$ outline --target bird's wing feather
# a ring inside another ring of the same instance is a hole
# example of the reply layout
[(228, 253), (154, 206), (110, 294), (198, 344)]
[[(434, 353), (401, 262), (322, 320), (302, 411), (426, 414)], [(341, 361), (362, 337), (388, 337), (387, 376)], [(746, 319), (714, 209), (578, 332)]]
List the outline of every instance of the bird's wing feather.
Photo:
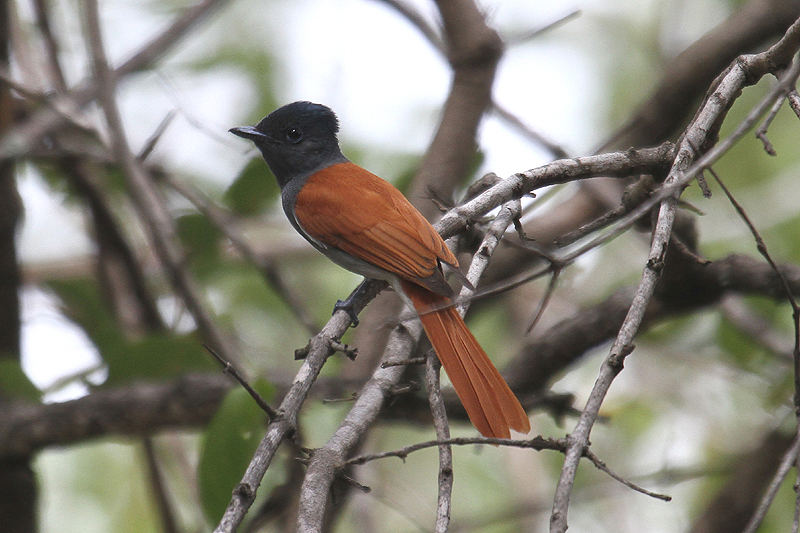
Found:
[(457, 260), (433, 227), (408, 201), (397, 189), (385, 181), (355, 164), (347, 162), (337, 164), (317, 172), (306, 181), (296, 199), (295, 216), (301, 227), (314, 239), (326, 245), (340, 250), (406, 279), (420, 281), (437, 275), (440, 261), (457, 268)]

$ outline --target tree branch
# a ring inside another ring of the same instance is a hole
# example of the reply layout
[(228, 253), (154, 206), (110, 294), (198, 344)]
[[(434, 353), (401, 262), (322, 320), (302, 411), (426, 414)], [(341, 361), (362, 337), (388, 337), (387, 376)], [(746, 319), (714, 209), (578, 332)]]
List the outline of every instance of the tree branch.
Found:
[(135, 382), (129, 386), (110, 389), (99, 389), (84, 397), (66, 402), (46, 404), (13, 403), (8, 406), (0, 420), (0, 458), (27, 456), (47, 447), (70, 445), (101, 436), (149, 436), (161, 430), (194, 427), (207, 424), (216, 411), (225, 394), (234, 386), (230, 378), (221, 374), (187, 374), (172, 382), (160, 383)]
[[(633, 349), (632, 341), (643, 319), (663, 267), (677, 204), (677, 195), (665, 198), (662, 203), (654, 231), (649, 257), (636, 294), (609, 354), (602, 366), (596, 382), (576, 427), (568, 438), (568, 449), (556, 492), (550, 526), (551, 533), (562, 533), (566, 531), (568, 506), (579, 460), (589, 442), (589, 436), (606, 394), (613, 380), (621, 370), (624, 359)], [(684, 134), (672, 168), (664, 184), (668, 186), (696, 175), (717, 156), (712, 149), (693, 166), (699, 151), (715, 143), (718, 130), (728, 110), (744, 87), (773, 69), (783, 68), (800, 47), (800, 19), (789, 30), (783, 39), (764, 53), (740, 59), (726, 72)], [(768, 109), (784, 89), (780, 85), (762, 101), (761, 107)]]
[[(88, 77), (70, 92), (52, 98), (52, 107), (42, 108), (9, 131), (0, 133), (0, 160), (21, 157), (32, 151), (44, 136), (63, 125), (66, 117), (72, 115), (98, 97), (99, 87), (97, 80)], [(112, 71), (114, 79), (119, 79), (152, 66), (156, 61), (173, 47), (193, 28), (228, 0), (203, 0), (179, 16), (161, 33), (140, 49), (129, 59)]]
[(148, 173), (129, 147), (116, 100), (116, 77), (114, 72), (109, 68), (102, 40), (97, 0), (86, 0), (86, 20), (95, 75), (98, 81), (100, 102), (109, 128), (113, 151), (126, 176), (133, 201), (148, 233), (155, 250), (173, 285), (185, 304), (197, 327), (209, 344), (227, 360), (232, 361), (236, 352), (231, 341), (218, 326), (204, 304), (199, 286), (184, 266), (186, 259), (178, 240), (175, 222), (168, 210), (164, 199), (154, 185)]

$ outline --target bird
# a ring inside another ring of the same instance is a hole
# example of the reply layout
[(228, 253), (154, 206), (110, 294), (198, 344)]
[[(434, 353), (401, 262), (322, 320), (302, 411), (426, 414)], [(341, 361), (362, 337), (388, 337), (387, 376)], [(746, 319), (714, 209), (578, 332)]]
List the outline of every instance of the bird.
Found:
[[(531, 430), (527, 413), (458, 313), (452, 299), (454, 291), (445, 279), (445, 268), (461, 282), (471, 288), (455, 256), (425, 217), (390, 183), (352, 162), (343, 155), (338, 141), (339, 123), (336, 115), (328, 106), (300, 100), (276, 109), (256, 125), (231, 128), (230, 132), (255, 144), (280, 185), (282, 206), (291, 225), (314, 247), (340, 266), (368, 278), (387, 281), (416, 312), (429, 339), (472, 423), (484, 437), (509, 439), (511, 429), (525, 435)], [(347, 308), (348, 301), (339, 301), (336, 308)], [(358, 321), (351, 307), (348, 311), (356, 326)]]

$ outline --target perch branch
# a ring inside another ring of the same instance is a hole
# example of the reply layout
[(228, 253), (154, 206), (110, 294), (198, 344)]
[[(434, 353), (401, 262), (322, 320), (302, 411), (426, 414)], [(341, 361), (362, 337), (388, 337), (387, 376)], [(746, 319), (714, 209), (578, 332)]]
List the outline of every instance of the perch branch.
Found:
[[(632, 341), (640, 325), (662, 269), (667, 246), (669, 242), (679, 192), (662, 200), (653, 236), (650, 253), (638, 288), (632, 304), (608, 356), (602, 365), (599, 375), (576, 427), (567, 439), (568, 445), (566, 456), (556, 491), (550, 525), (550, 533), (562, 533), (566, 531), (569, 502), (579, 460), (589, 441), (589, 436), (606, 394), (613, 380), (621, 370), (625, 358), (633, 349)], [(747, 128), (743, 125), (724, 142), (697, 160), (698, 150), (714, 143), (719, 128), (728, 110), (743, 88), (773, 70), (786, 66), (800, 46), (800, 19), (790, 28), (782, 39), (767, 51), (760, 54), (739, 57), (723, 75), (682, 137), (674, 163), (665, 181), (667, 186), (698, 174), (736, 142), (755, 121), (749, 121)], [(757, 107), (762, 114), (786, 88), (781, 85), (791, 78), (798, 65), (794, 65), (781, 81)]]

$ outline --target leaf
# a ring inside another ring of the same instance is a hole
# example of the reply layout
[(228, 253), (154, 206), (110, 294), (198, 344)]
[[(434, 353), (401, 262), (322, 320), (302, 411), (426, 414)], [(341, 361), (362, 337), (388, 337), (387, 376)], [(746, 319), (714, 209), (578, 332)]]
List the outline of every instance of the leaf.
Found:
[[(231, 499), (232, 491), (240, 481), (263, 435), (267, 416), (256, 404), (246, 391), (240, 388), (235, 388), (229, 392), (206, 430), (198, 468), (201, 500), (206, 517), (212, 523), (218, 522)], [(272, 385), (263, 380), (259, 380), (251, 385), (268, 401), (272, 400), (275, 390)]]
[(220, 231), (205, 215), (198, 213), (193, 213), (178, 217), (176, 221), (178, 236), (185, 245), (191, 257), (192, 268), (199, 273), (205, 273), (214, 272), (219, 265), (218, 260), (220, 256), (220, 243), (222, 236)]
[(105, 386), (129, 382), (134, 379), (161, 379), (197, 370), (215, 370), (215, 364), (204, 350), (200, 341), (194, 334), (176, 334), (169, 332), (157, 332), (134, 339), (129, 338), (120, 328), (102, 297), (95, 280), (52, 280), (49, 285), (61, 299), (65, 314), (82, 329), (97, 348), (108, 369), (108, 375)]
[(245, 168), (224, 194), (223, 199), (228, 206), (236, 213), (243, 216), (253, 216), (265, 210), (280, 193), (277, 182), (265, 162), (259, 157), (252, 160)]
[(124, 340), (120, 345), (112, 349), (101, 350), (108, 367), (108, 377), (105, 382), (106, 386), (128, 382), (135, 379), (150, 379), (157, 380), (181, 375), (191, 371), (215, 371), (217, 367), (196, 336), (192, 334), (183, 335), (164, 333), (148, 335), (133, 341)]

